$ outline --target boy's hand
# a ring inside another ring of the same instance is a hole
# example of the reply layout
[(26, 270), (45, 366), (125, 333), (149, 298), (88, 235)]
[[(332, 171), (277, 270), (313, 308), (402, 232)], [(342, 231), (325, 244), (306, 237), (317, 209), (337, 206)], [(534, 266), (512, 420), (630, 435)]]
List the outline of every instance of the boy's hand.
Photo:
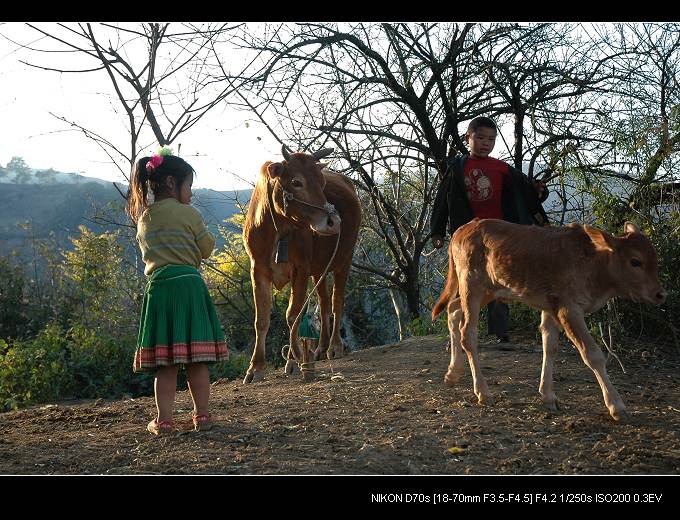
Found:
[(432, 239), (433, 246), (438, 249), (442, 247), (443, 245), (443, 239), (441, 236), (437, 235), (432, 235), (431, 239)]
[(532, 181), (533, 185), (534, 189), (535, 189), (540, 200), (542, 199), (546, 191), (546, 185), (544, 181), (540, 180), (534, 180)]

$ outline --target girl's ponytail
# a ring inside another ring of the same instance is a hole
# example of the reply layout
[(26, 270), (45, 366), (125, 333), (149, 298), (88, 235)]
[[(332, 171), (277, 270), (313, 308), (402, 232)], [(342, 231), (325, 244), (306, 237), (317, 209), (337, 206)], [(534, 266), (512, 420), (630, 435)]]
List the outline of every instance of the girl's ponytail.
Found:
[(127, 196), (126, 212), (135, 224), (148, 205), (147, 196), (148, 198), (148, 187), (149, 173), (146, 168), (147, 162), (152, 158), (148, 157), (143, 157), (137, 161), (133, 171)]

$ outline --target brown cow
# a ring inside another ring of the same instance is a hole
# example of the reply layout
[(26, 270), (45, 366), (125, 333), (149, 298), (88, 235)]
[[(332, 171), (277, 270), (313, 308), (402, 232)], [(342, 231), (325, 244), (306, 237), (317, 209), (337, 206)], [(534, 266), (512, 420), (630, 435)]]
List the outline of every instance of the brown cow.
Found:
[(627, 416), (624, 403), (608, 377), (603, 354), (588, 331), (584, 316), (598, 310), (610, 299), (617, 296), (653, 304), (662, 304), (667, 294), (660, 284), (657, 271), (657, 255), (651, 243), (635, 224), (626, 221), (624, 228), (625, 235), (618, 238), (591, 226), (575, 224), (554, 228), (518, 225), (495, 219), (481, 220), (476, 219), (455, 231), (449, 247), (449, 271), (445, 289), (432, 311), (433, 320), (446, 306), (451, 343), (451, 359), (444, 383), (450, 386), (458, 382), (464, 371), (462, 349), (466, 352), (473, 377), (474, 391), (481, 405), (490, 400), (488, 388), (480, 368), (477, 347), (477, 328), (479, 309), (493, 299), (516, 300), (542, 311), (541, 326), (543, 349), (543, 363), (539, 392), (545, 404), (552, 410), (557, 409), (558, 404), (553, 388), (553, 369), (560, 329), (564, 330), (599, 383), (610, 414), (616, 421)]
[[(333, 273), (332, 311), (334, 316), (333, 330), (329, 340), (329, 292), (325, 275), (317, 287), (321, 317), (321, 331), (316, 357), (327, 347), (327, 357), (342, 356), (344, 349), (340, 335), (340, 326), (344, 303), (344, 292), (361, 218), (361, 209), (354, 186), (345, 176), (324, 170), (319, 160), (333, 151), (325, 149), (310, 155), (305, 153), (289, 153), (284, 145), (283, 150), (284, 160), (280, 162), (267, 162), (262, 166), (257, 184), (250, 201), (243, 234), (244, 243), (251, 261), (251, 276), (256, 310), (255, 321), (256, 341), (250, 364), (243, 382), (248, 383), (262, 378), (265, 365), (265, 340), (269, 328), (272, 294), (272, 282), (280, 291), (290, 280), (292, 288), (286, 316), (290, 330), (290, 350), (285, 371), (290, 374), (294, 370), (293, 355), (299, 361), (305, 380), (313, 376), (307, 348), (298, 349), (297, 332), (300, 321), (296, 319), (305, 301), (309, 275), (317, 285), (335, 250), (335, 256), (327, 271)], [(287, 258), (275, 260), (277, 253), (285, 257), (285, 251), (276, 248), (280, 239), (288, 243)]]

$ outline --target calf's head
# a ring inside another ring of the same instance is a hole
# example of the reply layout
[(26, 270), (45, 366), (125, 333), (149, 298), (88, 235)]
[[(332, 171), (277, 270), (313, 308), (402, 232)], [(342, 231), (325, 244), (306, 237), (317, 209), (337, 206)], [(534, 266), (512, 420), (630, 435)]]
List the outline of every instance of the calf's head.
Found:
[(290, 153), (284, 145), (282, 150), (284, 161), (271, 163), (267, 167), (268, 176), (273, 183), (273, 198), (276, 211), (300, 225), (307, 225), (315, 232), (321, 235), (334, 235), (339, 233), (341, 220), (339, 215), (333, 206), (329, 203), (323, 191), (326, 183), (322, 170), (325, 165), (318, 161), (333, 151), (327, 148), (311, 154), (301, 153)]
[(642, 233), (637, 225), (627, 221), (624, 225), (624, 235), (620, 237), (613, 237), (607, 233), (585, 224), (584, 229), (588, 235), (598, 251), (604, 251), (611, 255), (609, 264), (610, 274), (617, 282), (621, 295), (637, 302), (644, 302), (659, 305), (665, 301), (667, 293), (662, 287), (658, 277), (658, 264), (656, 252), (650, 240)]

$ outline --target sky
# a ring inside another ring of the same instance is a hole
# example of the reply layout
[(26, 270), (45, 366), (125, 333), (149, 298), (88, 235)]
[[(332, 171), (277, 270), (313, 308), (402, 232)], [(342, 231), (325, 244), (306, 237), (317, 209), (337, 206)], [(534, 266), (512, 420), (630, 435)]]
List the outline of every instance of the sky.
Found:
[[(110, 82), (104, 73), (70, 74), (40, 70), (23, 64), (18, 60), (30, 61), (31, 54), (1, 36), (7, 34), (25, 41), (35, 39), (35, 32), (18, 22), (0, 24), (0, 165), (6, 166), (13, 156), (22, 157), (31, 168), (42, 169), (53, 168), (58, 171), (71, 172), (112, 181), (127, 182), (102, 149), (81, 132), (52, 116), (49, 112), (65, 117), (112, 139), (127, 139), (128, 133), (123, 121), (113, 112), (114, 103), (110, 99), (114, 92)], [(194, 187), (227, 190), (248, 188), (254, 183), (261, 165), (268, 160), (278, 160), (281, 146), (253, 116), (223, 105), (214, 108), (190, 130), (173, 143), (174, 151), (181, 142), (181, 154), (197, 172)], [(159, 146), (155, 143), (146, 150), (152, 153)]]

